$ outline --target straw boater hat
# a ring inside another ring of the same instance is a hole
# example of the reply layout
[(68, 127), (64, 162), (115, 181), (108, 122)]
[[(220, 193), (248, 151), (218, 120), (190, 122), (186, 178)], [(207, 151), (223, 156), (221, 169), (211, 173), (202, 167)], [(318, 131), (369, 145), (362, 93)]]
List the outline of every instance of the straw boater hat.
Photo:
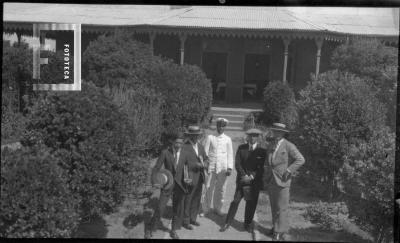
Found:
[(280, 131), (287, 133), (291, 132), (287, 129), (285, 124), (281, 123), (273, 123), (271, 127), (270, 128), (271, 130)]
[(253, 134), (257, 134), (258, 135), (262, 134), (262, 131), (256, 128), (252, 128), (248, 130), (245, 132), (247, 135)]
[(190, 135), (190, 134), (195, 135), (201, 135), (202, 133), (202, 132), (199, 126), (195, 125), (190, 125), (189, 127), (188, 125), (188, 129), (185, 132), (185, 134)]
[(171, 189), (172, 185), (173, 187), (174, 179), (172, 173), (168, 170), (164, 169), (160, 169), (159, 171), (152, 174), (152, 179), (151, 177), (152, 183), (153, 185), (159, 187), (163, 190), (166, 190)]
[(219, 123), (221, 127), (224, 127), (228, 125), (229, 121), (227, 119), (223, 118), (219, 118), (216, 120), (217, 126)]

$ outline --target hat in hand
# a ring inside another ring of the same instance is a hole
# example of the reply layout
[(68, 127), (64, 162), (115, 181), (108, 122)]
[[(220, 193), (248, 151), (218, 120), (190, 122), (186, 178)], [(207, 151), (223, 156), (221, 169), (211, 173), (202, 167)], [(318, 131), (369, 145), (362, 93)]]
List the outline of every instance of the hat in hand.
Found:
[(168, 190), (172, 188), (174, 181), (174, 179), (172, 173), (168, 170), (164, 169), (160, 169), (159, 171), (152, 174), (152, 178), (151, 179), (154, 186), (162, 189), (163, 190)]

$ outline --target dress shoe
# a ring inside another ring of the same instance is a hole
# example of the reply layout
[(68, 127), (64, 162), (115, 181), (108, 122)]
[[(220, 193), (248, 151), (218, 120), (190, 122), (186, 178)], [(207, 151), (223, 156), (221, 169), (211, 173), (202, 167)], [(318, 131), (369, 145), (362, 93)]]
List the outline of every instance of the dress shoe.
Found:
[(230, 226), (229, 224), (224, 224), (226, 225), (223, 225), (219, 231), (221, 232), (225, 232)]
[(290, 241), (290, 237), (289, 234), (285, 233), (281, 233), (280, 236), (281, 237), (280, 240), (283, 241)]
[(189, 230), (193, 230), (193, 227), (189, 224), (183, 224), (182, 226), (187, 229)]
[(199, 216), (200, 217), (204, 217), (206, 215), (204, 213), (200, 213)]
[(170, 237), (173, 239), (179, 239), (178, 235), (177, 235), (176, 231), (172, 230), (170, 233)]
[(218, 210), (214, 210), (214, 213), (218, 215), (219, 216), (223, 216), (223, 213), (222, 212)]
[(274, 228), (270, 228), (272, 229), (267, 230), (266, 234), (269, 236), (273, 236), (275, 231), (274, 232)]
[(251, 224), (243, 224), (244, 229), (248, 232), (251, 233), (254, 231), (254, 230)]
[(196, 221), (192, 222), (194, 221), (190, 222), (190, 224), (197, 226), (200, 226), (200, 223)]

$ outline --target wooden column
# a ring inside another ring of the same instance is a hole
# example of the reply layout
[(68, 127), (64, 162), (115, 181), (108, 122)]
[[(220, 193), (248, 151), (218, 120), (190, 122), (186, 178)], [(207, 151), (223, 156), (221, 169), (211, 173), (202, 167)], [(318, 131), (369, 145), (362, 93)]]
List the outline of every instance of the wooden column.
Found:
[(149, 33), (150, 46), (151, 54), (154, 55), (154, 42), (156, 35), (156, 33), (152, 32)]
[(323, 41), (323, 39), (322, 38), (319, 38), (315, 39), (315, 41), (317, 46), (316, 63), (316, 71), (315, 73), (317, 77), (319, 74), (320, 62), (321, 52)]
[(183, 65), (184, 63), (184, 53), (185, 49), (184, 48), (185, 42), (187, 38), (187, 36), (185, 35), (181, 35), (179, 36), (180, 42), (180, 65)]
[(288, 54), (288, 48), (290, 41), (290, 39), (289, 38), (285, 38), (283, 39), (284, 47), (284, 58), (283, 75), (283, 83), (287, 83), (286, 77), (287, 75), (287, 70)]

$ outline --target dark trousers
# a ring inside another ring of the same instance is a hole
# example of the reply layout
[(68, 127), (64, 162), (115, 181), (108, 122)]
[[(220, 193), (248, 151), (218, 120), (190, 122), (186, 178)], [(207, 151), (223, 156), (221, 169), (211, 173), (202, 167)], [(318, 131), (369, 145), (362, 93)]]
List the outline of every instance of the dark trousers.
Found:
[(165, 191), (161, 190), (158, 205), (159, 206), (155, 208), (155, 211), (150, 223), (150, 224), (153, 230), (164, 214), (166, 206), (173, 193), (173, 189), (169, 189), (171, 190)]
[[(251, 200), (247, 201), (246, 202), (245, 208), (244, 223), (248, 225), (252, 223), (256, 208), (258, 200), (259, 194), (260, 189), (253, 186), (252, 188), (251, 195)], [(243, 191), (242, 186), (238, 185), (236, 185), (236, 190), (234, 196), (234, 198), (230, 205), (226, 219), (225, 223), (230, 225), (232, 222), (236, 214), (239, 204), (243, 197)]]
[(174, 188), (173, 193), (173, 199), (172, 207), (173, 211), (172, 224), (171, 226), (172, 230), (176, 230), (181, 228), (183, 222), (185, 205), (190, 203), (189, 202), (189, 194), (185, 194), (183, 190), (179, 187), (181, 186), (176, 185)]
[(184, 211), (183, 222), (184, 224), (188, 224), (191, 222), (195, 222), (199, 213), (200, 208), (201, 204), (201, 200), (203, 185), (204, 180), (203, 177), (200, 177), (198, 183), (192, 189), (188, 195), (188, 202), (189, 203), (185, 204)]

